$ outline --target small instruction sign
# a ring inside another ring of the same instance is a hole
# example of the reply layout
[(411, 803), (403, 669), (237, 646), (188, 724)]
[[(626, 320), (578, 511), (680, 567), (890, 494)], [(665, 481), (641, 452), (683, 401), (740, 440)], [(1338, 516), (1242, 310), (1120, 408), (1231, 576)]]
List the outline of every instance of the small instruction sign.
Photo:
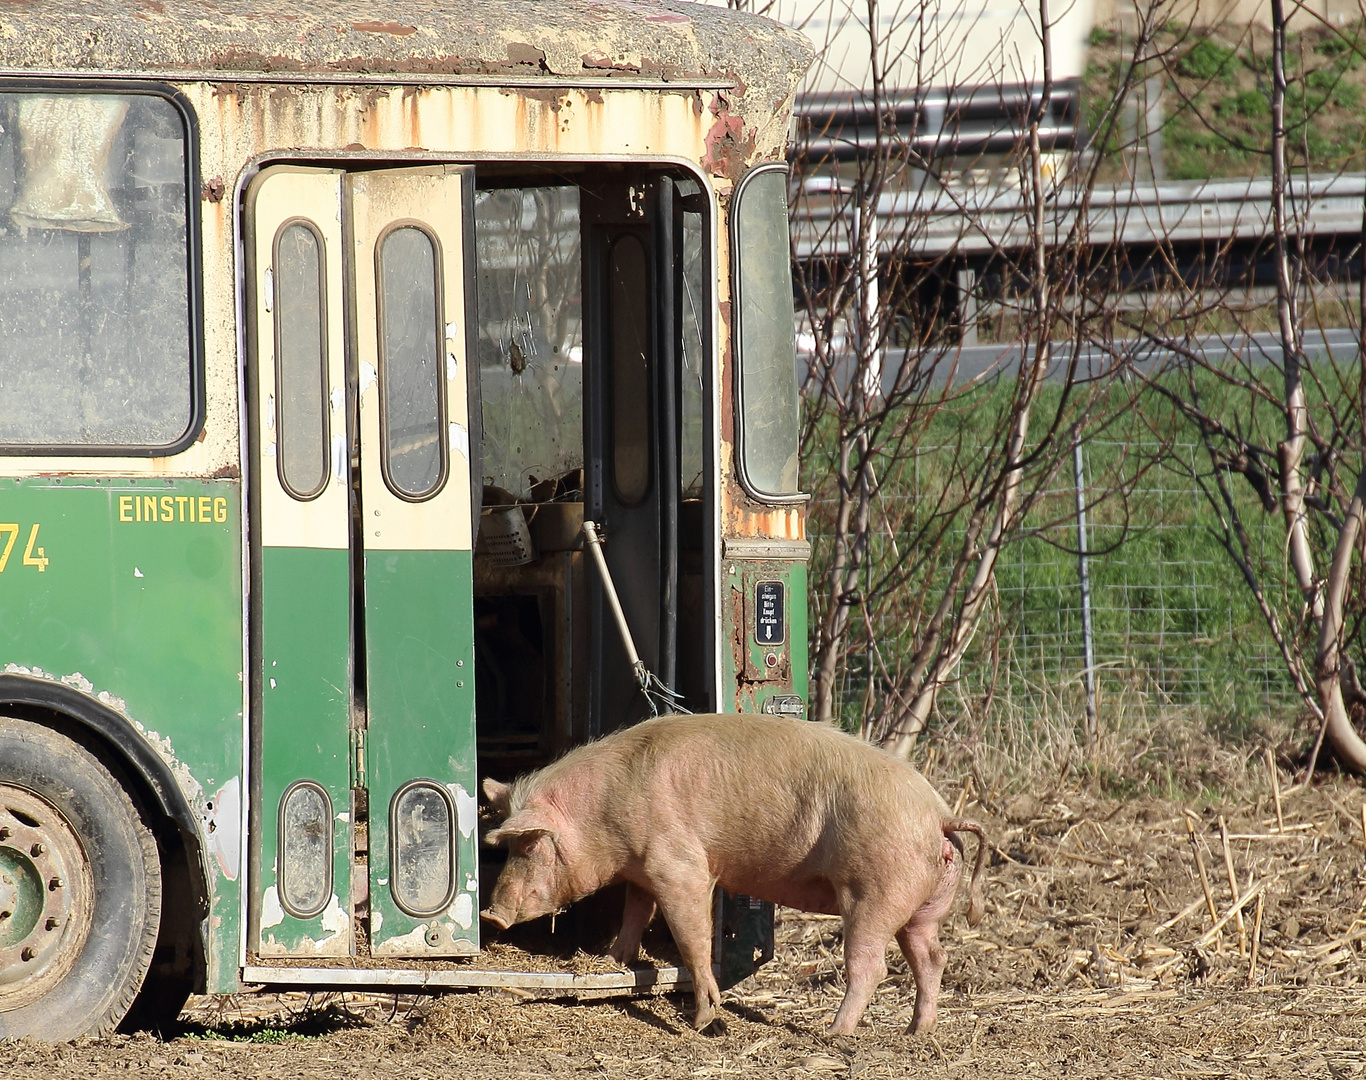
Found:
[(763, 581), (756, 584), (755, 601), (756, 622), (755, 638), (758, 643), (765, 646), (783, 644), (785, 640), (784, 601), (784, 589), (782, 581)]

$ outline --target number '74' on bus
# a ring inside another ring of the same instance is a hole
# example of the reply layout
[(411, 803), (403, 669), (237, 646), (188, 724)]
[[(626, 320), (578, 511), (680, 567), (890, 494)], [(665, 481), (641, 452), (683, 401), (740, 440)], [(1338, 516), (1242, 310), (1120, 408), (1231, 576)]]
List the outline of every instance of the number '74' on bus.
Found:
[[(30, 529), (22, 560), (23, 565), (36, 567), (39, 572), (44, 572), (49, 562), (42, 546), (36, 546), (40, 525), (35, 522)], [(0, 542), (4, 543), (0, 551), (0, 572), (4, 572), (20, 532), (20, 525), (16, 523), (0, 523)]]

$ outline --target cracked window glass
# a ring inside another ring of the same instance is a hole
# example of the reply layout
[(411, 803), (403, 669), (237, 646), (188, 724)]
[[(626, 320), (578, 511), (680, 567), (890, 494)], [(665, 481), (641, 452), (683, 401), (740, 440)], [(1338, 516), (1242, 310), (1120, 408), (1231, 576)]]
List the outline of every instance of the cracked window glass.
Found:
[(479, 352), (484, 442), (483, 465), (485, 481), (524, 499), (537, 482), (562, 477), (583, 466), (581, 250), (578, 188), (571, 185), (480, 190), (476, 198)]
[(192, 338), (187, 238), (186, 127), (182, 114), (165, 98), (143, 94), (0, 94), (0, 446), (154, 448), (176, 444), (192, 421)]
[[(680, 389), (680, 494), (683, 499), (701, 498), (704, 489), (705, 447), (705, 381), (710, 313), (708, 305), (707, 278), (709, 271), (706, 246), (708, 239), (702, 213), (685, 210), (682, 216), (683, 287), (681, 328), (682, 344), (682, 367)], [(701, 187), (695, 180), (688, 178), (679, 182), (680, 195), (701, 195)]]

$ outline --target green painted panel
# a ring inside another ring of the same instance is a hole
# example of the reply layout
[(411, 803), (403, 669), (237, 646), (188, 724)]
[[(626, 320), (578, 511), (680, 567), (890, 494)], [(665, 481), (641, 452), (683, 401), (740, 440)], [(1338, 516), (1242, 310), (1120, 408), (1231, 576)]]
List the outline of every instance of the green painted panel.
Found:
[[(472, 605), (472, 557), (469, 551), (370, 551), (364, 557), (368, 697), (367, 766), (370, 800), (371, 944), (378, 954), (390, 949), (401, 954), (476, 951), (479, 941), (477, 867), (475, 714)], [(455, 834), (455, 889), (444, 910), (435, 916), (415, 917), (401, 910), (394, 897), (390, 818), (393, 796), (415, 778), (433, 780), (447, 792), (458, 819)], [(433, 929), (435, 945), (425, 944)]]
[[(350, 555), (346, 549), (264, 548), (261, 554), (261, 887), (260, 950), (263, 955), (351, 954), (352, 950), (350, 874), (352, 855), (350, 744)], [(281, 798), (295, 781), (310, 781), (320, 786), (330, 799), (331, 882), (312, 883), (323, 874), (308, 876), (310, 851), (309, 834), (316, 832), (316, 821), (294, 831), (288, 850), (293, 884), (278, 880), (282, 864), (279, 840)], [(295, 897), (294, 911), (310, 917), (291, 915), (288, 897)], [(308, 902), (316, 890), (323, 910)]]
[[(802, 561), (770, 560), (736, 560), (728, 564), (723, 582), (722, 626), (723, 640), (731, 644), (722, 650), (723, 686), (734, 687), (734, 698), (728, 707), (740, 712), (760, 712), (768, 698), (777, 695), (796, 695), (806, 702), (809, 688), (808, 598), (807, 565)], [(764, 646), (756, 639), (755, 590), (758, 582), (783, 582), (785, 638), (779, 646)], [(779, 663), (770, 668), (765, 660), (772, 653)]]
[(163, 756), (170, 757), (192, 808), (212, 826), (205, 843), (210, 882), (209, 990), (226, 993), (237, 989), (239, 934), (243, 728), (240, 482), (230, 481), (37, 478), (0, 481), (0, 669), (41, 672), (98, 697), (138, 724)]

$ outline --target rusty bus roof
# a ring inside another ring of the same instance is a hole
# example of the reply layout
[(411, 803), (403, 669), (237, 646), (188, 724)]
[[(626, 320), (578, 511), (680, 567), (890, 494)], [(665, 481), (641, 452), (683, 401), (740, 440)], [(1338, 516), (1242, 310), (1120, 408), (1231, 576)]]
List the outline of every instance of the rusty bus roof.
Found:
[(0, 69), (7, 73), (139, 74), (170, 79), (438, 82), (488, 82), (501, 85), (602, 84), (643, 80), (695, 86), (734, 86), (752, 107), (775, 108), (789, 96), (811, 59), (811, 47), (800, 34), (763, 17), (674, 0), (155, 0), (130, 0), (125, 4), (93, 4), (88, 0), (5, 0), (0, 5)]

